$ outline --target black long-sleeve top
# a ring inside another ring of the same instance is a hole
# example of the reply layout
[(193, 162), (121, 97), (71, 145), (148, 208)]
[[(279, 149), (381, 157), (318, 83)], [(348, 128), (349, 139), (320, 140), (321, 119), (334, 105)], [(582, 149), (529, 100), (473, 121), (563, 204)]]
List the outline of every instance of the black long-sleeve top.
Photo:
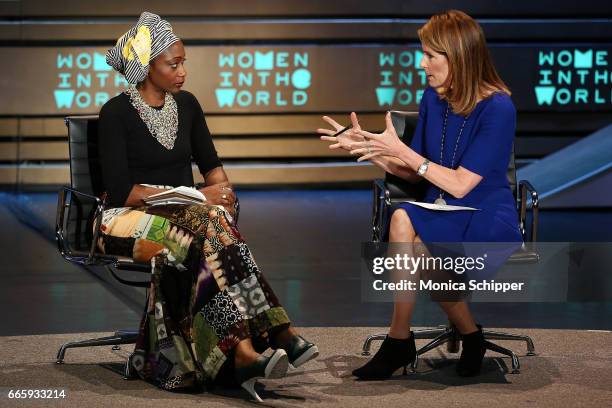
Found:
[(195, 96), (185, 90), (173, 95), (177, 103), (178, 115), (178, 131), (173, 150), (168, 150), (155, 139), (130, 102), (129, 95), (121, 93), (104, 104), (99, 115), (99, 154), (104, 185), (111, 208), (123, 206), (134, 184), (145, 184), (179, 186), (190, 186), (194, 184), (191, 163), (193, 157), (200, 171), (204, 175), (213, 168), (221, 166), (201, 107)]

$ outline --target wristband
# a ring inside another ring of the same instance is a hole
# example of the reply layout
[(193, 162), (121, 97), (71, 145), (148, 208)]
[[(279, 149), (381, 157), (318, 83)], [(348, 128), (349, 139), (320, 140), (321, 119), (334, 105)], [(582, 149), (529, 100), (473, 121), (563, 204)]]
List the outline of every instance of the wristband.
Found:
[(425, 161), (419, 166), (417, 170), (417, 174), (420, 176), (423, 176), (426, 172), (428, 168), (429, 162), (428, 158), (427, 160), (426, 158)]

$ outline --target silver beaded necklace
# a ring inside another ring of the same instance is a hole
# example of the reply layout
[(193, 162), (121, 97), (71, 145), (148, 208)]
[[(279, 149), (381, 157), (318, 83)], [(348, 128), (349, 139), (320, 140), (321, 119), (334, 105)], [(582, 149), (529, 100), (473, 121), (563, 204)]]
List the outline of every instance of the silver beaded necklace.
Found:
[[(446, 135), (447, 123), (450, 105), (448, 102), (447, 105), (444, 118), (442, 136), (441, 140), (440, 159), (440, 165), (443, 166), (443, 155)], [(464, 127), (469, 117), (469, 113), (464, 119), (459, 132), (455, 145), (452, 158), (450, 165), (450, 169), (453, 169), (455, 157), (462, 134)], [(439, 196), (434, 202), (434, 204), (442, 205), (446, 205), (446, 202), (443, 197), (445, 192), (439, 187)]]
[(156, 138), (158, 142), (168, 150), (172, 150), (177, 136), (178, 126), (178, 114), (177, 105), (175, 100), (170, 93), (166, 92), (162, 109), (156, 109), (148, 105), (142, 98), (138, 90), (134, 85), (130, 85), (125, 92), (129, 97), (131, 103), (137, 111), (140, 117), (146, 125), (152, 136)]

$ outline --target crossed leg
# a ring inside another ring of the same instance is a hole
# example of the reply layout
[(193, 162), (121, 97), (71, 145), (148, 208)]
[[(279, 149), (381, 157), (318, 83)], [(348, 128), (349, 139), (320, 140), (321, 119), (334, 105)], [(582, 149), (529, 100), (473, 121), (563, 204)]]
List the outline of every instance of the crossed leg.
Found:
[[(412, 250), (419, 247), (422, 240), (416, 232), (408, 214), (404, 209), (398, 209), (393, 212), (390, 223), (389, 242), (404, 243), (408, 243), (412, 244)], [(389, 336), (393, 338), (404, 339), (410, 337), (411, 323), (415, 302), (414, 300), (406, 301), (398, 300), (394, 302), (394, 307), (389, 332)], [(445, 301), (439, 303), (451, 322), (456, 326), (460, 333), (464, 334), (471, 333), (477, 330), (477, 327), (466, 303), (462, 301)]]

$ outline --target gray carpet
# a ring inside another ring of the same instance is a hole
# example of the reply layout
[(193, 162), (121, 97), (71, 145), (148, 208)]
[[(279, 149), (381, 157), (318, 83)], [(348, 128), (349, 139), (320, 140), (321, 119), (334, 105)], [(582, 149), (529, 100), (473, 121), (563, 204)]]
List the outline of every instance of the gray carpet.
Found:
[[(399, 370), (391, 380), (376, 382), (359, 382), (350, 376), (350, 370), (364, 363), (367, 359), (358, 355), (365, 335), (385, 330), (372, 328), (304, 328), (301, 333), (319, 345), (321, 356), (282, 380), (264, 380), (259, 390), (266, 406), (285, 407), (304, 405), (315, 407), (406, 407), (435, 406), (506, 407), (529, 406), (537, 407), (584, 406), (602, 407), (612, 405), (612, 332), (559, 330), (510, 330), (532, 336), (538, 355), (527, 358), (524, 343), (499, 342), (520, 354), (521, 374), (508, 374), (510, 361), (491, 352), (487, 353), (481, 376), (468, 379), (458, 378), (454, 373), (454, 361), (458, 355), (446, 356), (444, 349), (427, 353), (422, 358), (417, 372), (402, 377)], [(139, 380), (125, 381), (118, 372), (132, 345), (115, 352), (109, 347), (72, 349), (68, 351), (65, 365), (55, 365), (54, 360), (57, 349), (65, 341), (105, 335), (101, 333), (0, 337), (0, 407), (46, 406), (79, 407), (123, 406), (128, 407), (204, 407), (254, 406), (245, 391), (217, 389), (213, 392), (197, 394), (171, 393)], [(65, 389), (66, 399), (41, 401), (9, 400), (6, 395), (10, 389), (51, 389)]]

